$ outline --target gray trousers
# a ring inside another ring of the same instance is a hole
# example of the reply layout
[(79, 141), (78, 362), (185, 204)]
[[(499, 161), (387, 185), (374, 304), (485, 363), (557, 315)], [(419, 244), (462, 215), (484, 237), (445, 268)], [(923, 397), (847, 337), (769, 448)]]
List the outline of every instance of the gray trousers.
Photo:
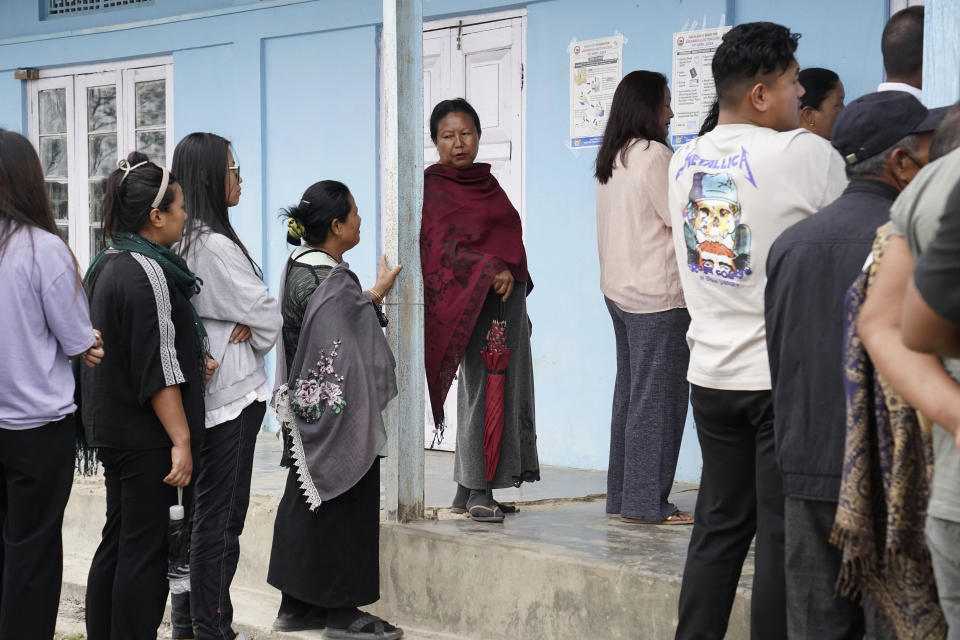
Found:
[(934, 574), (938, 592), (939, 601), (948, 625), (948, 640), (960, 640), (960, 522), (950, 521), (927, 515), (925, 535), (931, 554)]
[(685, 337), (690, 320), (686, 309), (674, 309), (658, 313), (634, 314), (621, 311), (611, 300), (604, 298), (613, 321), (617, 353), (617, 372), (613, 402), (606, 511), (631, 518), (659, 521), (673, 514), (677, 508), (667, 500), (673, 484), (688, 405), (689, 386), (686, 380), (689, 352)]

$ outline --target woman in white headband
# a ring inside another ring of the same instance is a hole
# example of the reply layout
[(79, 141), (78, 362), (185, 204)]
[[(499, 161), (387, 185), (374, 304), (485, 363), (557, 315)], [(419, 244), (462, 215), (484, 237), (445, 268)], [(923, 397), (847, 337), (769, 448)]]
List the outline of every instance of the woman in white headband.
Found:
[(190, 484), (195, 449), (203, 433), (203, 390), (205, 376), (211, 375), (217, 364), (207, 357), (207, 336), (189, 300), (199, 289), (199, 281), (170, 247), (180, 239), (187, 216), (181, 189), (174, 176), (135, 151), (104, 182), (103, 227), (109, 247), (97, 255), (85, 276), (93, 323), (101, 328), (110, 358), (81, 376), (82, 413), (88, 445), (96, 448), (103, 464), (107, 495), (107, 521), (89, 573), (86, 599), (87, 635), (91, 638), (154, 638), (167, 600), (168, 507), (178, 502), (178, 489)]

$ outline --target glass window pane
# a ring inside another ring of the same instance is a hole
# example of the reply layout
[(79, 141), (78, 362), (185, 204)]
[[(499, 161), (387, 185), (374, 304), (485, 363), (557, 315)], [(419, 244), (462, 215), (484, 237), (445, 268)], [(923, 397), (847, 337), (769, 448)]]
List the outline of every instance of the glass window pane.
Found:
[(103, 230), (98, 227), (91, 227), (89, 230), (90, 252), (89, 254), (91, 259), (102, 249), (103, 234)]
[(165, 124), (165, 80), (156, 80), (154, 81), (140, 82), (136, 83), (136, 127), (157, 126)]
[(59, 233), (65, 242), (69, 243), (69, 228), (67, 224), (61, 224), (57, 223), (57, 229)]
[(89, 219), (91, 223), (99, 223), (102, 219), (102, 210), (104, 191), (104, 182), (101, 180), (94, 180), (89, 182)]
[(67, 184), (48, 181), (46, 185), (48, 195), (54, 218), (59, 221), (68, 221), (68, 189)]
[(88, 128), (89, 132), (106, 131), (116, 131), (117, 115), (116, 85), (92, 87), (87, 88), (87, 102)]
[(146, 154), (152, 162), (161, 166), (165, 165), (165, 131), (137, 131), (137, 150)]
[(50, 177), (59, 177), (66, 178), (68, 169), (67, 139), (66, 136), (40, 137), (40, 156), (45, 176)]
[(88, 149), (88, 177), (104, 177), (116, 169), (117, 157), (117, 139), (115, 134), (97, 134), (89, 136)]
[(66, 98), (65, 88), (39, 91), (39, 126), (41, 135), (67, 133)]

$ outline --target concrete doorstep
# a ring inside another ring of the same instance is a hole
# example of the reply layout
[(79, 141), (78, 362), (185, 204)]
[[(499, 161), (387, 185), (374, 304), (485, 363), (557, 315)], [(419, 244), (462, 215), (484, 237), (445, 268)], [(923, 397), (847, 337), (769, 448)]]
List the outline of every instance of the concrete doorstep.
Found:
[[(628, 640), (673, 638), (680, 584), (691, 526), (630, 525), (605, 514), (605, 500), (597, 494), (556, 499), (541, 498), (519, 503), (522, 512), (508, 516), (503, 524), (480, 523), (431, 505), (444, 499), (453, 485), (446, 474), (430, 472), (447, 483), (441, 488), (427, 486), (428, 515), (438, 519), (408, 524), (380, 523), (381, 600), (367, 609), (406, 629), (405, 638), (446, 640), (553, 639)], [(240, 564), (231, 591), (235, 612), (235, 627), (255, 639), (318, 639), (322, 632), (280, 633), (270, 631), (281, 597), (266, 581), (276, 509), (286, 471), (277, 469), (273, 460), (271, 470), (255, 469), (254, 490), (242, 539)], [(60, 630), (64, 639), (82, 631), (84, 582), (105, 518), (105, 492), (101, 478), (76, 479), (64, 521), (65, 568)], [(726, 638), (749, 638), (749, 590), (753, 567), (752, 554), (744, 568)], [(545, 468), (540, 493), (554, 477), (558, 486), (576, 485), (577, 474), (598, 473)], [(671, 499), (683, 510), (692, 511), (696, 496), (695, 485), (677, 485)], [(428, 455), (428, 466), (451, 464), (443, 455)], [(597, 482), (587, 474), (581, 484), (595, 490)], [(169, 627), (160, 630), (160, 637), (169, 637)]]

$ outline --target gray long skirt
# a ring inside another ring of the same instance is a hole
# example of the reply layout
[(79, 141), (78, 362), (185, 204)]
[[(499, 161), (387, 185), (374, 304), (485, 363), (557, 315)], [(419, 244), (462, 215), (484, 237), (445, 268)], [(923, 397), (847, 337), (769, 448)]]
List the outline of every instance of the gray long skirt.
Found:
[[(504, 406), (504, 421), (500, 459), (496, 474), (489, 488), (500, 489), (540, 480), (536, 440), (532, 354), (526, 310), (526, 283), (517, 282), (505, 306), (504, 318), (507, 322), (507, 345), (513, 352), (506, 370)], [(486, 343), (485, 336), (493, 321), (498, 317), (500, 296), (490, 292), (485, 301), (461, 362), (458, 380), (458, 404), (454, 477), (460, 485), (473, 489), (487, 488), (483, 448), (487, 369), (480, 352)]]

